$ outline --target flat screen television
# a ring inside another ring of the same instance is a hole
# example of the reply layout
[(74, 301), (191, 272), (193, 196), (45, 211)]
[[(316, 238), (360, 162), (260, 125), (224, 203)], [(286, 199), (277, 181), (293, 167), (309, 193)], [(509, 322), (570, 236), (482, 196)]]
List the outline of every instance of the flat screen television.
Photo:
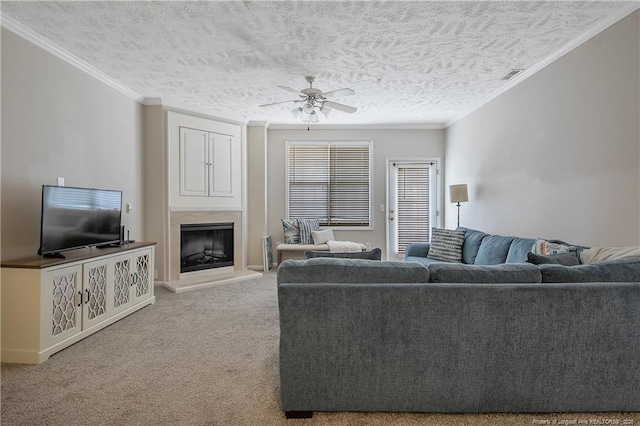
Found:
[(120, 241), (121, 211), (122, 203), (122, 192), (117, 190), (110, 190), (43, 185), (42, 192), (41, 227), (39, 254), (45, 256), (57, 256), (62, 257), (59, 252), (87, 247), (111, 245), (118, 245)]

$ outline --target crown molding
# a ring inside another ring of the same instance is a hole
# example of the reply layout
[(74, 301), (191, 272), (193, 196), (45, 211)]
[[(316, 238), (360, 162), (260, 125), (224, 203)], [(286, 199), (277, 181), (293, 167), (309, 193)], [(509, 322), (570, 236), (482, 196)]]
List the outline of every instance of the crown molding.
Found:
[(640, 9), (640, 3), (629, 1), (630, 5), (603, 19), (596, 25), (575, 39), (566, 44), (558, 50), (516, 76), (506, 84), (473, 106), (462, 113), (444, 123), (444, 128), (448, 127), (460, 120), (501, 95), (571, 51), (583, 44), (592, 38), (639, 9)]
[(400, 123), (372, 124), (299, 124), (271, 123), (269, 126), (269, 130), (307, 130), (308, 128), (311, 130), (441, 130), (445, 128), (444, 124), (440, 123), (408, 123), (404, 124)]
[(140, 102), (146, 106), (162, 106), (163, 108), (177, 112), (200, 116), (204, 118), (217, 120), (233, 124), (238, 124), (243, 125), (246, 121), (244, 117), (224, 115), (214, 111), (199, 107), (196, 107), (178, 102), (174, 101), (169, 101), (154, 97), (155, 98), (145, 98)]
[(10, 31), (30, 42), (79, 69), (83, 71), (100, 81), (124, 94), (137, 102), (142, 102), (144, 98), (143, 96), (125, 86), (119, 82), (100, 71), (96, 68), (58, 46), (39, 34), (3, 13), (0, 13), (0, 25)]
[(267, 121), (260, 121), (250, 120), (245, 124), (249, 127), (269, 127), (270, 123)]

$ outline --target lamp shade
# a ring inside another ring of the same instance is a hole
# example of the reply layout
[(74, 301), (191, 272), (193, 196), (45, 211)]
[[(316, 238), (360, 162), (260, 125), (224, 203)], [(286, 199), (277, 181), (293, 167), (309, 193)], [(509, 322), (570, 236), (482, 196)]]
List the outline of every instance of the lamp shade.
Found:
[(467, 202), (468, 200), (468, 193), (466, 184), (459, 184), (455, 185), (449, 185), (450, 199), (450, 203)]

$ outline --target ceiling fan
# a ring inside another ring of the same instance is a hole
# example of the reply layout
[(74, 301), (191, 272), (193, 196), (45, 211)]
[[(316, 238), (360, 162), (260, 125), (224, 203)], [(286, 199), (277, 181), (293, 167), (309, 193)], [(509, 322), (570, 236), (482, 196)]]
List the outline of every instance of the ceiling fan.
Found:
[(318, 111), (322, 112), (327, 117), (333, 108), (334, 109), (349, 113), (357, 112), (357, 108), (339, 103), (330, 100), (338, 97), (355, 95), (355, 93), (352, 89), (346, 88), (325, 92), (313, 87), (313, 84), (315, 80), (315, 76), (306, 76), (305, 80), (309, 83), (309, 87), (301, 90), (297, 90), (287, 86), (277, 86), (283, 89), (296, 94), (299, 98), (295, 99), (271, 103), (260, 105), (260, 107), (270, 106), (285, 103), (292, 102), (296, 104), (303, 104), (293, 109), (292, 112), (296, 118), (301, 118), (303, 122), (310, 123), (318, 122)]

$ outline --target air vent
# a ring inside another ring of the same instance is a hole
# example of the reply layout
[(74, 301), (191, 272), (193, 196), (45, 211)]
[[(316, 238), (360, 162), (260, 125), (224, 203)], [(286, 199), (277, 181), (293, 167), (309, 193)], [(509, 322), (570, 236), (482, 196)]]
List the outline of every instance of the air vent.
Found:
[(502, 80), (509, 80), (523, 71), (525, 70), (523, 69), (512, 69), (507, 75), (502, 78)]

